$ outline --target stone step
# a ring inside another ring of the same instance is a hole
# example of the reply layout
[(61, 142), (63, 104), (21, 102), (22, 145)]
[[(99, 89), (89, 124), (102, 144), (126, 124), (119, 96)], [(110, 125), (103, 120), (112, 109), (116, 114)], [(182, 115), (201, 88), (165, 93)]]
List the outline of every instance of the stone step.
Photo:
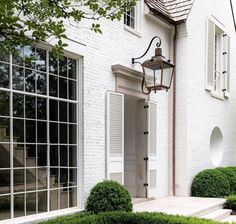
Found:
[(211, 212), (200, 217), (202, 218), (209, 219), (217, 221), (224, 219), (230, 216), (232, 212), (232, 210), (228, 209), (218, 209), (216, 210)]
[(209, 206), (203, 207), (197, 211), (189, 215), (196, 217), (201, 217), (212, 212), (216, 210), (223, 209), (224, 203), (225, 205), (225, 200), (220, 200), (220, 201), (213, 204)]
[(221, 220), (221, 222), (235, 223), (236, 223), (236, 215), (232, 215), (228, 217)]

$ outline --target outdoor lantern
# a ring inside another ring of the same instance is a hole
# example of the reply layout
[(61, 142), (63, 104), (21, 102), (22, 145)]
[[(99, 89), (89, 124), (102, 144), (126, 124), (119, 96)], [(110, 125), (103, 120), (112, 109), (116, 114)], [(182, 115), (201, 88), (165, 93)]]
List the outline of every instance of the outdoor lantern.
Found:
[[(168, 91), (171, 86), (171, 84), (174, 72), (174, 65), (169, 61), (171, 60), (166, 60), (164, 56), (162, 56), (162, 49), (160, 48), (161, 44), (161, 39), (157, 36), (151, 40), (151, 41), (148, 48), (144, 54), (140, 57), (136, 58), (132, 58), (132, 64), (138, 63), (141, 64), (143, 70), (142, 91), (143, 93), (148, 95), (152, 91), (156, 92), (158, 90), (164, 90)], [(152, 43), (157, 37), (158, 39), (157, 47), (155, 50), (155, 56), (154, 56), (150, 59), (143, 62), (144, 63), (136, 62), (135, 60), (139, 59), (145, 56), (149, 50), (152, 44)]]

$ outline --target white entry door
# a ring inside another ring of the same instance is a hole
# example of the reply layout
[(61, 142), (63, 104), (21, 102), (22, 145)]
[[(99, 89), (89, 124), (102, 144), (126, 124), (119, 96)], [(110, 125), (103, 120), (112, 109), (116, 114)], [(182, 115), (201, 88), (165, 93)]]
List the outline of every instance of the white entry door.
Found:
[(107, 160), (106, 162), (107, 174), (107, 179), (115, 180), (116, 181), (123, 185), (124, 183), (124, 95), (119, 93), (111, 92), (107, 92), (107, 110), (106, 114), (107, 116), (106, 121), (107, 119), (106, 126), (106, 140), (107, 152), (106, 156)]
[(155, 197), (157, 193), (157, 105), (154, 101), (149, 101), (148, 111), (147, 116), (147, 126), (148, 130), (147, 149), (147, 176), (147, 196), (148, 198)]

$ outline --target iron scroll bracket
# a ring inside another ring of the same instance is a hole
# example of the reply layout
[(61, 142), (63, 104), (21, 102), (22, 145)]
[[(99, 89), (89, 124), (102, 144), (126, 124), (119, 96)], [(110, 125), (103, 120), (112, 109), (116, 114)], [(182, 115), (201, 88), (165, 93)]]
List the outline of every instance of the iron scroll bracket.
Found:
[(135, 61), (142, 58), (148, 53), (148, 52), (152, 44), (155, 39), (158, 39), (156, 46), (157, 48), (161, 46), (161, 38), (158, 36), (154, 36), (156, 37), (153, 37), (149, 44), (148, 48), (147, 49), (143, 55), (139, 57), (135, 58), (132, 58), (132, 64), (138, 63), (140, 63)]

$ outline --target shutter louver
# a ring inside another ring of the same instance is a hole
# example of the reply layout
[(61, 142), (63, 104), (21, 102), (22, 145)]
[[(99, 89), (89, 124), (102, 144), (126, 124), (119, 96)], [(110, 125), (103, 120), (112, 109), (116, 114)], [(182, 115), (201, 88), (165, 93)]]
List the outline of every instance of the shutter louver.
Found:
[(124, 95), (122, 94), (112, 92), (108, 92), (107, 95), (107, 179), (115, 180), (121, 184), (125, 183), (124, 182)]
[(148, 181), (148, 189), (147, 187), (148, 198), (155, 197), (157, 194), (157, 105), (155, 102), (149, 101), (148, 114), (148, 162), (148, 173), (147, 171), (148, 177), (147, 176)]
[(207, 42), (206, 40), (207, 48), (206, 46), (207, 52), (207, 60), (206, 65), (207, 63), (206, 76), (206, 89), (209, 90), (213, 90), (214, 88), (214, 58), (215, 38), (215, 23), (212, 21), (208, 19), (207, 22)]

